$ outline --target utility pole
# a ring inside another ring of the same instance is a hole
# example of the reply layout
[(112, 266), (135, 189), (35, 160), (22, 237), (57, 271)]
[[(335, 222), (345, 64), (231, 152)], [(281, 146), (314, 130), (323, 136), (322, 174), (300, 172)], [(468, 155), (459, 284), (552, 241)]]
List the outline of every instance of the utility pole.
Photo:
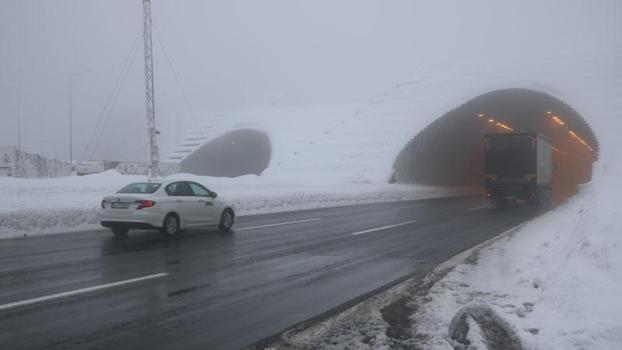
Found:
[(159, 177), (159, 151), (156, 138), (158, 133), (156, 129), (155, 122), (154, 84), (153, 77), (153, 64), (152, 37), (151, 0), (143, 0), (143, 26), (145, 71), (145, 85), (146, 111), (148, 134), (149, 160), (148, 173), (149, 179)]

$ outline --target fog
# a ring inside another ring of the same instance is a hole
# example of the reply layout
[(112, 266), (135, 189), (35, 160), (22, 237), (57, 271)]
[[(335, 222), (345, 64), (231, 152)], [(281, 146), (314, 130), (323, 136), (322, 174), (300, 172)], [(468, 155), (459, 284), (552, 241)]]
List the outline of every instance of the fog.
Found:
[[(153, 0), (156, 103), (156, 122), (160, 131), (161, 153), (163, 159), (186, 129), (215, 111), (250, 108), (264, 104), (299, 105), (348, 102), (371, 98), (415, 72), (435, 67), (440, 63), (467, 62), (484, 65), (509, 58), (533, 59), (542, 56), (605, 53), (622, 48), (622, 4), (619, 0), (599, 1), (522, 1), (513, 3), (496, 1), (371, 1), (353, 0), (292, 1), (191, 1)], [(69, 76), (87, 70), (91, 72), (73, 76), (74, 159), (145, 160), (146, 140), (142, 40), (131, 59), (127, 76), (112, 110), (105, 113), (102, 120), (108, 119), (102, 134), (95, 128), (124, 64), (142, 30), (142, 2), (138, 0), (0, 0), (0, 86), (20, 88), (21, 146), (27, 151), (68, 160)], [(17, 144), (16, 97), (13, 90), (2, 88), (0, 92), (0, 146)]]

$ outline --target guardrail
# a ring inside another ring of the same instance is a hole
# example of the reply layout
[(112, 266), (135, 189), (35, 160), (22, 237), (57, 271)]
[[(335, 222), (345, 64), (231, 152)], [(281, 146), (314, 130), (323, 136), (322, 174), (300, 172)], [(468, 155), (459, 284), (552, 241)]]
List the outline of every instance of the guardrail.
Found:
[[(148, 175), (148, 162), (121, 162), (116, 168), (121, 174), (132, 175)], [(168, 176), (179, 172), (179, 164), (175, 163), (159, 163), (160, 176)]]
[(54, 159), (46, 158), (37, 154), (30, 153), (19, 150), (15, 147), (0, 147), (0, 176), (9, 176), (23, 178), (47, 178), (67, 176), (71, 175), (71, 166), (69, 162)]

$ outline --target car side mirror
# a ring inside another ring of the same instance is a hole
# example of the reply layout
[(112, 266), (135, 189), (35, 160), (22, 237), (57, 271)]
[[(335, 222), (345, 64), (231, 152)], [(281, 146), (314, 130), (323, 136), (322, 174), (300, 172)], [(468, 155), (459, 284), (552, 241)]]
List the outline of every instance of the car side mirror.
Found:
[(215, 192), (211, 192), (211, 195), (209, 195), (213, 198), (217, 198), (218, 194)]

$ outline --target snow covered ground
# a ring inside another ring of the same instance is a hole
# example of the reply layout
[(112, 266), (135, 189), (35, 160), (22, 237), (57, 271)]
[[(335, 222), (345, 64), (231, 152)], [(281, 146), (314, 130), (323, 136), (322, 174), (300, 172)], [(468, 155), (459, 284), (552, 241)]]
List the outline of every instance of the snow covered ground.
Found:
[(622, 166), (603, 168), (597, 182), (583, 187), (577, 196), (547, 215), (533, 221), (516, 233), (500, 240), (478, 252), (476, 258), (458, 266), (430, 290), (429, 298), (412, 317), (425, 348), (449, 348), (449, 324), (461, 308), (476, 308), (486, 305), (511, 326), (511, 330), (520, 338), (523, 348), (550, 349), (614, 349), (622, 347), (622, 303), (619, 298), (622, 287), (622, 211), (619, 204), (622, 186)]
[[(100, 228), (97, 215), (100, 202), (104, 195), (113, 193), (129, 183), (147, 180), (144, 176), (122, 175), (115, 171), (109, 171), (105, 173), (80, 177), (68, 177), (52, 179), (34, 179), (0, 178), (0, 192), (2, 196), (0, 203), (0, 239), (20, 236), (66, 232)], [(471, 189), (441, 189), (432, 187), (382, 184), (323, 184), (288, 181), (283, 179), (275, 180), (265, 179), (252, 175), (235, 178), (218, 178), (202, 177), (185, 174), (176, 174), (168, 178), (194, 179), (233, 202), (239, 215), (255, 214), (387, 201), (394, 201), (473, 193)]]

